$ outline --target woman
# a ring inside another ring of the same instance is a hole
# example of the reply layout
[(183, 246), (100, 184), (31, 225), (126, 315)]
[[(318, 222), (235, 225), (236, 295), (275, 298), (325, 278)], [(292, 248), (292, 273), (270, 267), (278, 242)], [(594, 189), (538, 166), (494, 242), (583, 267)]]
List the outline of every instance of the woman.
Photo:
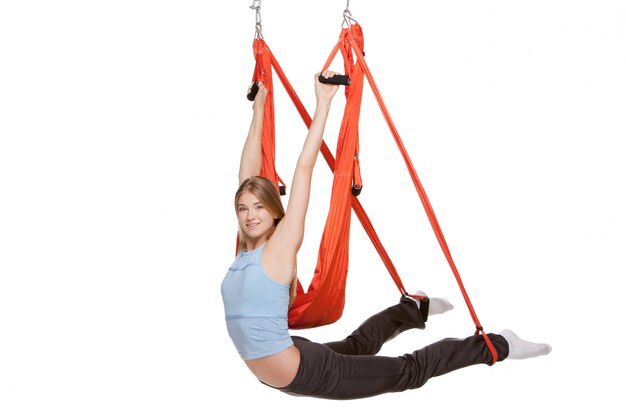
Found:
[[(312, 173), (318, 155), (329, 110), (338, 86), (320, 83), (316, 74), (315, 81), (316, 106), (314, 116), (294, 173), (287, 211), (283, 209), (278, 190), (269, 180), (259, 177), (262, 162), (261, 137), (267, 91), (261, 82), (253, 106), (253, 116), (248, 136), (243, 149), (239, 174), (240, 186), (234, 199), (239, 225), (240, 251), (221, 285), (228, 331), (240, 355), (254, 375), (263, 383), (287, 393), (333, 399), (352, 399), (421, 387), (429, 378), (471, 365), (492, 362), (491, 355), (482, 336), (473, 336), (466, 339), (446, 339), (411, 353), (398, 357), (375, 356), (384, 343), (403, 331), (412, 328), (424, 328), (427, 315), (440, 314), (453, 308), (445, 299), (431, 298), (428, 312), (423, 317), (417, 301), (403, 296), (399, 303), (371, 317), (343, 341), (321, 344), (299, 337), (289, 335), (287, 323), (288, 308), (294, 295), (296, 266), (296, 256), (303, 240), (305, 217), (309, 201)], [(488, 335), (498, 352), (498, 359), (521, 359), (548, 354), (552, 347), (522, 340), (508, 329), (499, 334)], [(326, 70), (322, 75), (328, 78), (335, 74)]]

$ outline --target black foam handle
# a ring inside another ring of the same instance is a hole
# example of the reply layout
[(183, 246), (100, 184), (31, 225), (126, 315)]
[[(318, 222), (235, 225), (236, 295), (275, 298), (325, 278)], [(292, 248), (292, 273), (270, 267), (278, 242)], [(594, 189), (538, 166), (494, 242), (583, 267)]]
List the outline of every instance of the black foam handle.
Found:
[(250, 91), (247, 95), (247, 99), (250, 101), (254, 101), (254, 100), (259, 89), (258, 83), (259, 82), (255, 80), (251, 87)]
[(348, 76), (339, 74), (334, 75), (331, 77), (327, 78), (320, 74), (318, 78), (321, 83), (329, 84), (342, 85), (350, 85), (350, 79)]

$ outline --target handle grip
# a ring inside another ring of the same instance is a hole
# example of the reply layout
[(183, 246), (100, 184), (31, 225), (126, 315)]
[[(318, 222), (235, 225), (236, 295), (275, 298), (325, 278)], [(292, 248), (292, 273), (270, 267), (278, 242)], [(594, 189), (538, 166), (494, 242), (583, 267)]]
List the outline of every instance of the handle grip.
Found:
[(334, 75), (331, 77), (327, 78), (320, 74), (318, 78), (321, 83), (329, 84), (342, 85), (350, 85), (350, 79), (348, 76), (339, 74)]
[(252, 84), (250, 92), (247, 95), (247, 99), (250, 101), (254, 101), (254, 100), (259, 89), (258, 82), (256, 79)]

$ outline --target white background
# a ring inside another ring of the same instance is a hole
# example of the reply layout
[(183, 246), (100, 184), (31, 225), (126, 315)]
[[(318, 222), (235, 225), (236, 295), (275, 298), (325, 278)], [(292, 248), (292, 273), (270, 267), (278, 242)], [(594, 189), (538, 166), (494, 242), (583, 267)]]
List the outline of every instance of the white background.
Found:
[[(623, 408), (621, 381), (624, 369), (623, 301), (625, 213), (626, 2), (601, 0), (451, 1), (352, 1), (350, 10), (364, 28), (366, 59), (432, 203), (483, 326), (489, 331), (511, 328), (527, 339), (552, 343), (554, 350), (548, 357), (470, 368), (432, 380), (419, 390), (356, 401), (340, 402), (288, 396), (259, 384), (238, 357), (225, 330), (219, 285), (234, 253), (236, 223), (232, 208), (239, 157), (252, 112), (244, 94), (253, 72), (254, 12), (247, 8), (252, 1), (2, 1), (0, 15), (0, 416), (84, 416), (331, 415), (393, 412), (422, 415), (617, 415)], [(373, 96), (366, 85), (362, 114), (361, 159), (365, 184), (361, 199), (408, 288), (447, 298), (458, 307), (446, 315), (430, 319), (426, 332), (408, 331), (384, 347), (383, 354), (399, 355), (444, 337), (465, 337), (474, 327)], [(339, 34), (345, 1), (263, 1), (264, 36), (309, 111), (314, 104), (312, 75), (322, 67)], [(351, 265), (344, 316), (337, 324), (295, 333), (321, 342), (344, 337), (368, 315), (398, 301), (398, 292), (355, 218), (351, 242)], [(279, 174), (289, 183), (297, 153), (307, 131), (276, 80), (276, 100)], [(299, 270), (305, 285), (312, 275), (328, 199), (330, 172), (320, 157)], [(333, 150), (344, 98), (338, 93), (325, 137)]]

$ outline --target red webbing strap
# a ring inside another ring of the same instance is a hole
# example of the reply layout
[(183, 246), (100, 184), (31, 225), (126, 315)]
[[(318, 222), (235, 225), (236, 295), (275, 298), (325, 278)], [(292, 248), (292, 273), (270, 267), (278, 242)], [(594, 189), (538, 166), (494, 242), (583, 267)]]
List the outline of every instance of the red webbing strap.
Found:
[(354, 38), (350, 37), (350, 43), (357, 57), (357, 61), (365, 74), (367, 78), (381, 110), (397, 145), (402, 155), (411, 177), (435, 234), (437, 239), (455, 277), (477, 330), (476, 333), (482, 332), (483, 336), (492, 355), (494, 364), (497, 360), (497, 353), (492, 343), (480, 324), (479, 320), (470, 300), (457, 268), (455, 264), (440, 226), (430, 202), (415, 170), (397, 130), (385, 105), (380, 92), (366, 63), (362, 52), (362, 48)]
[[(288, 95), (291, 99), (301, 117), (307, 128), (310, 128), (312, 120), (288, 79), (273, 54), (271, 55), (272, 61), (272, 66), (284, 87)], [(334, 171), (335, 160), (330, 150), (324, 141), (322, 141), (321, 148), (321, 152), (333, 173)]]

